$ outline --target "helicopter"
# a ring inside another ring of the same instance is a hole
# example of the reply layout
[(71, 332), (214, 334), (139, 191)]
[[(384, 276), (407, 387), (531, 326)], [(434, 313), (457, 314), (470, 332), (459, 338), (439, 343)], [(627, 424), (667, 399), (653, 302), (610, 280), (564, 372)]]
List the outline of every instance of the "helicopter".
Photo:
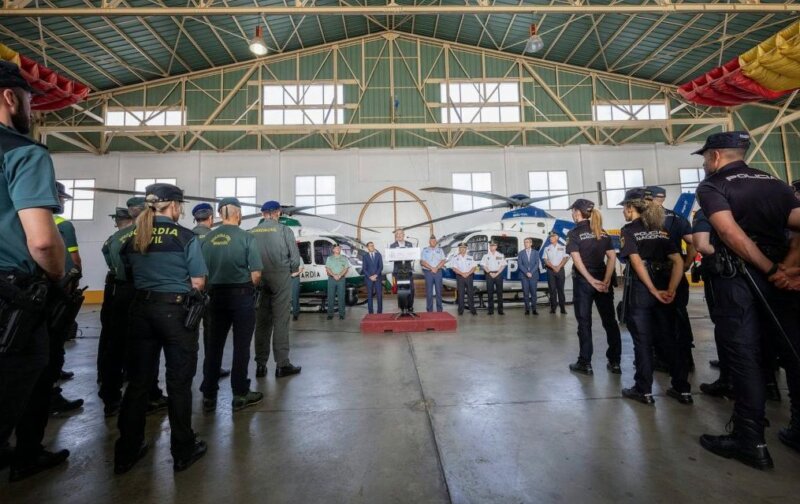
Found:
[[(473, 196), (501, 202), (492, 205), (457, 213), (404, 227), (410, 229), (488, 210), (508, 208), (499, 221), (471, 228), (467, 230), (442, 236), (439, 242), (449, 262), (458, 252), (458, 243), (466, 243), (468, 252), (478, 263), (488, 251), (489, 243), (496, 242), (499, 250), (506, 258), (507, 264), (503, 287), (504, 292), (518, 293), (522, 291), (517, 262), (517, 254), (523, 247), (524, 238), (533, 239), (533, 248), (539, 250), (540, 260), (543, 256), (545, 244), (551, 232), (556, 233), (559, 243), (565, 244), (568, 232), (576, 226), (574, 222), (558, 218), (533, 204), (558, 197), (585, 195), (596, 191), (539, 197), (530, 197), (520, 194), (505, 196), (486, 192), (440, 187), (427, 187), (420, 190), (428, 192)], [(694, 193), (681, 193), (673, 209), (676, 214), (688, 218), (695, 201)], [(485, 274), (479, 266), (474, 276), (475, 291), (481, 305), (486, 288)], [(456, 273), (446, 265), (443, 271), (443, 285), (453, 290), (456, 286)], [(546, 269), (542, 268), (539, 275), (537, 292), (548, 293)], [(620, 248), (619, 235), (610, 233), (616, 251)], [(572, 261), (565, 266), (566, 277), (572, 275)], [(571, 290), (571, 283), (566, 283), (566, 290)]]

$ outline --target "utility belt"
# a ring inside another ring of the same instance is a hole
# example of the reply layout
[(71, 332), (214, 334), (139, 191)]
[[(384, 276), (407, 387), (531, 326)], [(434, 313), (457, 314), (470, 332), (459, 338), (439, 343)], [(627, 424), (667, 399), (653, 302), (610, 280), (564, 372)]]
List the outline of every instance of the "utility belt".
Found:
[(160, 292), (140, 289), (135, 292), (134, 301), (144, 301), (154, 303), (159, 303), (177, 305), (182, 306), (186, 311), (186, 316), (184, 319), (184, 327), (189, 330), (193, 331), (197, 329), (207, 310), (210, 300), (209, 295), (196, 289), (183, 293), (176, 293)]
[(42, 278), (36, 278), (31, 275), (12, 272), (0, 272), (0, 355), (6, 355), (15, 353), (25, 346), (26, 340), (37, 326), (42, 323), (42, 318), (47, 306), (49, 286), (47, 281)]
[(212, 298), (217, 295), (235, 296), (238, 295), (253, 295), (255, 289), (252, 283), (245, 283), (243, 284), (218, 284), (210, 286), (209, 293)]

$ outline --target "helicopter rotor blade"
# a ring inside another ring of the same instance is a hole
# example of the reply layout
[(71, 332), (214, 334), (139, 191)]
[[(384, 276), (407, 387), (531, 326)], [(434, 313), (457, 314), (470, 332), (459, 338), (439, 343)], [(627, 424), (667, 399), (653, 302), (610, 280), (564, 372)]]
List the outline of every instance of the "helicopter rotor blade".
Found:
[(470, 196), (479, 197), (487, 199), (503, 201), (511, 205), (518, 205), (518, 201), (509, 197), (493, 193), (450, 188), (444, 187), (428, 187), (419, 189), (422, 191)]
[(409, 226), (404, 226), (403, 229), (406, 230), (424, 226), (443, 221), (458, 217), (472, 214), (480, 212), (487, 210), (505, 208), (509, 206), (504, 203), (500, 203), (491, 206), (478, 208), (473, 210), (460, 212), (442, 217), (419, 223)]
[(331, 221), (361, 229), (376, 233), (378, 233), (378, 231), (374, 229), (362, 226), (330, 217), (322, 216), (309, 213), (301, 212), (296, 212), (292, 215), (297, 215), (322, 219)]
[[(139, 196), (144, 196), (146, 192), (140, 191), (136, 191), (96, 187), (92, 188), (86, 187), (88, 188), (80, 188), (80, 190), (89, 190), (99, 192), (122, 195)], [(198, 196), (184, 195), (185, 200), (213, 203), (218, 203), (223, 198), (213, 198)], [(253, 203), (243, 202), (239, 203), (244, 207), (259, 208), (260, 210), (261, 205)]]
[[(287, 215), (291, 215), (297, 212), (304, 212), (313, 209), (339, 206), (376, 204), (415, 203), (419, 202), (415, 200), (403, 200), (401, 201), (378, 201), (370, 202), (366, 201), (358, 202), (354, 202), (334, 203), (311, 206), (290, 206), (282, 207), (282, 212)], [(420, 202), (424, 202), (427, 200), (420, 200)]]

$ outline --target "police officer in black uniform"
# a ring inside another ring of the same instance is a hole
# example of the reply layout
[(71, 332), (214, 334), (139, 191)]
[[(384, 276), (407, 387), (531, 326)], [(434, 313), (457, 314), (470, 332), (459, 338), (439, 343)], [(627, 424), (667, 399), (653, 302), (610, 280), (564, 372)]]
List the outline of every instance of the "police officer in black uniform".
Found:
[(672, 387), (667, 390), (667, 395), (684, 404), (689, 404), (693, 402), (687, 377), (688, 370), (683, 359), (678, 357), (674, 334), (674, 309), (673, 304), (677, 287), (684, 272), (681, 256), (663, 228), (664, 212), (660, 205), (653, 203), (649, 192), (644, 188), (635, 188), (627, 191), (621, 204), (627, 224), (621, 230), (621, 257), (627, 258), (625, 299), (626, 311), (626, 322), (634, 342), (635, 364), (634, 387), (622, 389), (622, 396), (647, 404), (655, 403), (652, 394), (653, 368), (653, 343), (659, 338), (670, 368)]
[(192, 394), (191, 387), (196, 370), (199, 338), (197, 327), (187, 328), (187, 305), (204, 289), (207, 272), (198, 240), (191, 231), (177, 224), (182, 213), (183, 191), (174, 185), (159, 183), (146, 187), (146, 210), (137, 218), (135, 235), (123, 246), (121, 255), (131, 274), (136, 291), (130, 313), (130, 353), (129, 383), (123, 399), (118, 423), (120, 435), (115, 448), (115, 473), (120, 474), (129, 471), (146, 452), (147, 446), (144, 440), (145, 417), (149, 390), (156, 373), (162, 346), (166, 359), (166, 381), (168, 394), (172, 452), (175, 472), (185, 470), (206, 453), (206, 442), (197, 439), (191, 427)]
[[(47, 148), (27, 137), (31, 124), (30, 102), (32, 89), (22, 76), (17, 65), (0, 60), (0, 227), (3, 231), (3, 238), (0, 242), (0, 339), (0, 468), (11, 464), (10, 481), (18, 481), (59, 464), (67, 459), (70, 451), (49, 452), (41, 444), (49, 415), (49, 402), (54, 378), (44, 372), (49, 360), (48, 330), (44, 322), (49, 308), (43, 301), (20, 307), (1, 294), (11, 294), (15, 288), (34, 294), (34, 289), (42, 294), (30, 298), (43, 300), (49, 282), (51, 291), (65, 275), (65, 248), (53, 218), (53, 213), (60, 210), (53, 167)], [(9, 455), (8, 440), (15, 429), (17, 445), (13, 456)], [(7, 325), (12, 315), (22, 317), (16, 332)]]
[(621, 374), (621, 337), (614, 311), (613, 278), (615, 274), (616, 252), (609, 236), (602, 227), (602, 216), (591, 200), (578, 199), (571, 206), (573, 220), (577, 223), (576, 227), (569, 231), (567, 238), (566, 251), (572, 258), (577, 274), (573, 274), (573, 300), (576, 319), (578, 323), (578, 334), (580, 351), (577, 362), (569, 365), (572, 371), (593, 375), (591, 363), (593, 351), (592, 330), (592, 302), (596, 305), (607, 337), (608, 349), (606, 353), (608, 370), (615, 374)]
[[(692, 370), (694, 366), (692, 351), (694, 339), (687, 308), (689, 301), (689, 282), (684, 274), (676, 292), (676, 297), (674, 303), (675, 312), (677, 317), (675, 323), (676, 332), (675, 336), (679, 354), (687, 363), (688, 369)], [(695, 252), (692, 242), (692, 230), (691, 225), (687, 219), (670, 209), (664, 208), (665, 219), (664, 228), (684, 260), (684, 271), (688, 271), (694, 260)], [(652, 194), (653, 202), (662, 206), (666, 196), (666, 190), (659, 186), (650, 186), (646, 189)], [(656, 369), (667, 370), (660, 355), (660, 346), (656, 343)], [(686, 252), (684, 255), (682, 242), (686, 242)]]
[[(771, 340), (785, 368), (791, 403), (792, 419), (789, 427), (780, 431), (779, 439), (788, 446), (800, 451), (800, 367), (795, 350), (800, 348), (800, 331), (797, 324), (797, 294), (776, 288), (769, 280), (778, 282), (782, 272), (779, 264), (789, 253), (786, 230), (800, 231), (800, 202), (786, 183), (768, 174), (747, 166), (744, 157), (750, 144), (750, 134), (741, 131), (710, 135), (702, 148), (694, 153), (703, 155), (706, 177), (697, 188), (698, 202), (713, 227), (712, 241), (717, 259), (713, 273), (714, 319), (721, 337), (720, 350), (734, 385), (736, 400), (732, 420), (733, 428), (730, 434), (718, 436), (704, 435), (700, 438), (701, 445), (713, 453), (762, 469), (771, 468), (773, 463), (764, 438), (765, 392), (762, 355), (764, 338)], [(780, 327), (773, 323), (773, 316), (778, 320)]]

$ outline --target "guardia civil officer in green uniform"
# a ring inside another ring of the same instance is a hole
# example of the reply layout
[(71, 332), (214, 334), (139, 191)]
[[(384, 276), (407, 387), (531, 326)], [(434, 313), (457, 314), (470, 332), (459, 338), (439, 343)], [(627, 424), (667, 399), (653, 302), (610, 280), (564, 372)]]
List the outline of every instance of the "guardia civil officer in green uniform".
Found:
[(242, 219), (241, 204), (237, 198), (223, 198), (217, 207), (223, 224), (207, 234), (202, 245), (202, 253), (209, 272), (208, 282), (211, 301), (211, 332), (208, 340), (203, 368), (204, 378), (201, 389), (204, 395), (203, 410), (209, 412), (216, 409), (219, 374), (223, 351), (229, 330), (233, 327), (233, 363), (231, 381), (233, 392), (232, 409), (236, 411), (261, 402), (263, 393), (251, 391), (247, 372), (250, 354), (250, 346), (255, 326), (254, 292), (261, 279), (262, 262), (254, 236), (239, 227)]
[(136, 197), (132, 197), (127, 200), (126, 203), (130, 216), (135, 219), (144, 211), (145, 205), (145, 198), (138, 196)]
[[(111, 331), (112, 318), (111, 317), (114, 292), (114, 285), (115, 277), (109, 253), (109, 245), (113, 236), (113, 232), (102, 245), (101, 252), (108, 269), (105, 279), (104, 286), (104, 290), (100, 313), (101, 329), (98, 347), (97, 367), (98, 371), (98, 378), (97, 382), (101, 384), (102, 378), (101, 366), (108, 346), (107, 344)], [(117, 207), (114, 213), (109, 215), (114, 220), (117, 230), (131, 225), (133, 221), (127, 208), (123, 207)]]
[(341, 255), (341, 246), (338, 244), (334, 244), (331, 255), (326, 259), (325, 268), (328, 275), (327, 286), (327, 320), (333, 319), (334, 305), (338, 306), (339, 318), (342, 321), (345, 317), (345, 307), (346, 277), (350, 264), (346, 257)]
[(288, 328), (289, 324), (291, 293), (291, 273), (297, 271), (302, 263), (294, 234), (290, 228), (279, 222), (281, 211), (280, 203), (276, 201), (268, 201), (260, 208), (265, 219), (249, 231), (255, 237), (262, 260), (261, 300), (257, 308), (255, 336), (255, 360), (257, 364), (256, 377), (266, 377), (271, 337), (276, 367), (275, 376), (279, 378), (300, 373), (302, 367), (292, 365), (289, 359), (290, 346)]
[[(192, 210), (192, 215), (197, 225), (191, 230), (198, 238), (202, 242), (213, 227), (214, 214), (213, 207), (208, 203), (203, 202), (194, 206)], [(211, 314), (209, 309), (203, 319), (203, 336), (204, 354), (208, 356), (208, 342), (211, 334), (210, 321)], [(219, 378), (223, 378), (228, 376), (232, 373), (229, 369), (219, 368)]]
[(123, 399), (118, 423), (120, 435), (115, 448), (115, 473), (120, 474), (129, 471), (146, 452), (144, 433), (148, 394), (156, 373), (162, 346), (166, 359), (166, 380), (168, 395), (172, 453), (175, 471), (183, 471), (206, 453), (206, 443), (197, 438), (191, 427), (192, 380), (195, 375), (199, 345), (198, 329), (190, 329), (185, 326), (187, 296), (204, 289), (207, 272), (199, 243), (192, 231), (176, 224), (182, 214), (183, 190), (171, 184), (154, 184), (146, 187), (146, 209), (137, 219), (135, 235), (123, 245), (121, 256), (132, 277), (136, 291), (130, 312), (129, 327), (130, 354), (129, 383)]
[[(44, 282), (58, 282), (64, 275), (65, 248), (53, 220), (53, 212), (59, 210), (53, 166), (47, 148), (29, 138), (31, 88), (21, 75), (18, 67), (11, 62), (0, 61), (0, 229), (4, 230), (0, 244), (0, 294), (11, 292), (13, 286), (22, 289), (36, 288), (36, 283), (44, 287)], [(41, 311), (20, 310), (28, 325), (12, 341), (0, 340), (0, 456), (0, 467), (11, 463), (9, 478), (13, 483), (61, 463), (70, 455), (68, 450), (53, 452), (45, 451), (41, 444), (49, 412), (49, 402), (53, 381), (42, 372), (48, 364), (48, 332)], [(10, 461), (7, 441), (16, 429), (16, 449)], [(10, 316), (8, 309), (0, 310), (0, 318)]]
[[(60, 235), (64, 241), (66, 251), (65, 258), (65, 271), (81, 276), (82, 267), (76, 231), (72, 222), (62, 216), (63, 211), (66, 201), (73, 198), (61, 182), (56, 183), (61, 208), (53, 217)], [(59, 335), (54, 335), (54, 341), (57, 347), (51, 348), (51, 364), (57, 371), (56, 379), (71, 379), (75, 373), (65, 373), (63, 369), (65, 357), (64, 342), (75, 338), (77, 331), (77, 322), (73, 319), (64, 327), (64, 331)], [(54, 384), (51, 394), (50, 403), (50, 412), (55, 415), (76, 410), (82, 407), (84, 403), (84, 399), (68, 400), (62, 394), (62, 389)]]

